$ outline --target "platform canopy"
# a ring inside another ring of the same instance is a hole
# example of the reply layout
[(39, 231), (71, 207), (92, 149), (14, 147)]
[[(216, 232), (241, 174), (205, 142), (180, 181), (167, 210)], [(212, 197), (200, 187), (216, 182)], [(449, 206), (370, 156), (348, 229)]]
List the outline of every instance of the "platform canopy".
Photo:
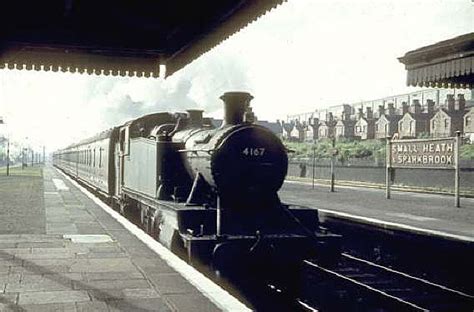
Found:
[(203, 0), (197, 1), (177, 0), (6, 0), (0, 4), (2, 15), (0, 22), (0, 68), (64, 71), (110, 75), (156, 77), (160, 75), (160, 64), (166, 65), (167, 76), (182, 68), (245, 26), (286, 0)]
[(412, 86), (432, 87), (453, 88), (467, 88), (472, 89), (474, 86), (474, 33), (470, 33), (440, 42), (408, 52), (404, 56), (399, 58), (400, 62), (404, 64), (407, 70), (407, 85)]

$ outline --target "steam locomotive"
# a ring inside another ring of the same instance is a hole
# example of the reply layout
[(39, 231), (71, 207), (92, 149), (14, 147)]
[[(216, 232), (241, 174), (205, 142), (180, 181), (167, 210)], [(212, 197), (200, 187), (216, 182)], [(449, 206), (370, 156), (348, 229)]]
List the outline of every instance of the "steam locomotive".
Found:
[(135, 119), (54, 153), (53, 160), (55, 166), (95, 191), (107, 200), (122, 214), (132, 219), (157, 240), (191, 262), (203, 262), (221, 270), (259, 263), (260, 268), (284, 269), (306, 258), (331, 258), (338, 254), (340, 237), (326, 232), (320, 227), (317, 210), (281, 203), (277, 193), (284, 181), (288, 165), (287, 151), (279, 138), (268, 129), (254, 123), (250, 105), (252, 96), (245, 92), (228, 92), (220, 97), (224, 103), (224, 118), (222, 126), (215, 128), (201, 110), (189, 110), (185, 113), (155, 113)]

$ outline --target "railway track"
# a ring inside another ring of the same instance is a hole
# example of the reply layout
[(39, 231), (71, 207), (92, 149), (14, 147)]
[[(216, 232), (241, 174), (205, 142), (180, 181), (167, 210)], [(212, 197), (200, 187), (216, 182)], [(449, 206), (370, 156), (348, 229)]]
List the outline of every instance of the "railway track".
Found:
[(312, 311), (474, 311), (474, 296), (457, 290), (416, 277), (407, 274), (390, 268), (343, 253), (339, 262), (332, 266), (325, 266), (309, 261), (305, 261), (305, 265), (308, 272), (308, 282), (303, 293), (304, 300), (298, 300), (299, 304), (303, 310)]

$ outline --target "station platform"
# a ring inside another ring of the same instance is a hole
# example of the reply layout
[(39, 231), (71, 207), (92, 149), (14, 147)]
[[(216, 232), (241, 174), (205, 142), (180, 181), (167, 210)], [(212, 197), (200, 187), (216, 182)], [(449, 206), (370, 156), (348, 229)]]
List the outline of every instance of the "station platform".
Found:
[(423, 235), (442, 237), (448, 239), (466, 242), (474, 244), (474, 198), (461, 198), (461, 208), (455, 208), (454, 196), (423, 193), (391, 191), (391, 199), (385, 199), (385, 190), (370, 188), (342, 186), (335, 185), (335, 192), (330, 192), (329, 186), (316, 184), (313, 190), (311, 182), (286, 181), (279, 193), (283, 202), (302, 205), (317, 208), (320, 213), (320, 217), (324, 222), (325, 218), (336, 218), (388, 229), (400, 230)]
[(0, 311), (222, 311), (249, 311), (246, 306), (174, 255), (139, 229), (54, 168), (28, 167), (11, 176), (0, 176)]

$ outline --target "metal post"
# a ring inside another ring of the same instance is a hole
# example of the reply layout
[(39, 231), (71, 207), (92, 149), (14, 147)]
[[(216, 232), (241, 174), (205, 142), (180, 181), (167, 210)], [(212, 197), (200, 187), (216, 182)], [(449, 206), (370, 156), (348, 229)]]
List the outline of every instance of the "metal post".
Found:
[(11, 139), (7, 138), (7, 154), (6, 171), (6, 175), (9, 176), (9, 165), (10, 149), (10, 140)]
[(460, 194), (459, 190), (460, 186), (460, 171), (459, 156), (461, 133), (460, 131), (456, 131), (455, 144), (455, 196), (455, 207), (458, 208), (460, 207)]
[(388, 137), (387, 136), (386, 149), (386, 199), (390, 199), (391, 197), (390, 189), (391, 183), (391, 149), (392, 143), (390, 138)]
[(335, 137), (333, 137), (332, 140), (332, 145), (333, 149), (331, 157), (331, 169), (330, 167), (331, 175), (330, 188), (330, 192), (334, 192), (335, 175), (334, 170), (334, 161), (335, 157), (334, 155), (335, 141)]
[(31, 164), (32, 168), (34, 164), (34, 152), (35, 151), (31, 150)]
[(316, 148), (314, 144), (313, 147), (313, 151), (312, 168), (312, 189), (314, 189), (315, 185), (315, 152)]

